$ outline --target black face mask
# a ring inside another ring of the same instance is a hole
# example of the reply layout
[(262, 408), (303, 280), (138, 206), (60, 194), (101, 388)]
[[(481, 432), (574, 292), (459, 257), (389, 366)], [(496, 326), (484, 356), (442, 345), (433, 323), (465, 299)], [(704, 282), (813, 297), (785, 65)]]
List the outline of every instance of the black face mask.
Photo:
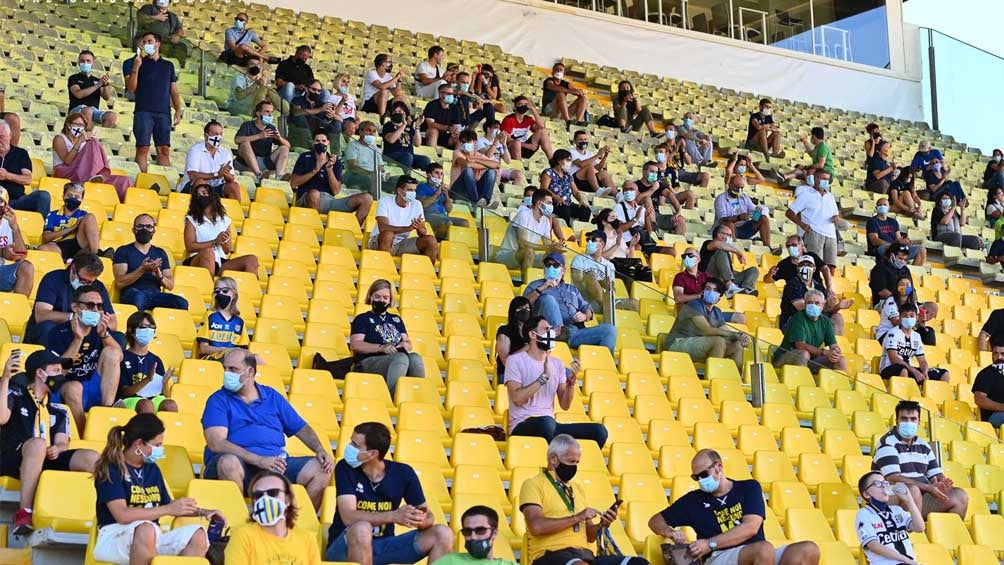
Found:
[(391, 121), (394, 123), (402, 123), (404, 120), (404, 115), (400, 113), (393, 113), (395, 114), (391, 114)]
[(141, 244), (145, 244), (149, 243), (154, 235), (152, 231), (143, 229), (135, 231), (135, 238), (137, 242)]
[(529, 319), (531, 314), (530, 310), (517, 310), (515, 313), (515, 318), (520, 322), (525, 322)]
[(232, 301), (232, 297), (226, 294), (219, 293), (214, 295), (214, 302), (218, 310), (219, 309), (225, 309), (229, 306)]
[(318, 96), (317, 94), (306, 90), (305, 94), (305, 98), (310, 101), (315, 101)]
[(549, 351), (553, 346), (553, 341), (548, 334), (539, 335), (538, 333), (537, 342), (538, 348), (543, 351)]
[(465, 540), (465, 548), (471, 556), (477, 559), (486, 559), (492, 548), (492, 540), (490, 539), (476, 540)]
[(621, 90), (620, 89), (619, 94), (621, 97), (626, 97), (631, 95), (632, 93), (632, 91), (628, 90)]
[(62, 374), (58, 374), (56, 375), (46, 375), (44, 381), (46, 385), (49, 389), (50, 393), (57, 393), (61, 388), (66, 381), (66, 376)]
[(615, 219), (608, 222), (613, 229), (617, 229), (620, 227), (621, 223), (619, 219)]
[(518, 114), (525, 114), (528, 110), (528, 106), (516, 106), (514, 111)]
[(392, 72), (393, 68), (393, 63), (389, 64), (388, 64), (386, 68), (386, 72)]
[(328, 148), (327, 144), (321, 143), (315, 143), (312, 147), (313, 151), (318, 154), (322, 154), (327, 152)]
[(251, 76), (256, 76), (261, 73), (261, 68), (256, 66), (251, 66), (253, 67), (248, 67), (248, 74)]
[(577, 469), (577, 465), (569, 465), (559, 461), (558, 465), (555, 469), (555, 474), (562, 482), (566, 483), (576, 476)]
[(588, 146), (588, 142), (578, 142), (577, 144), (576, 142), (576, 147), (581, 151), (587, 148)]
[(195, 196), (194, 201), (195, 205), (199, 208), (204, 208), (210, 205), (211, 201), (212, 203), (211, 197), (207, 196)]
[(370, 305), (371, 305), (371, 309), (376, 315), (381, 315), (387, 311), (389, 307), (389, 303), (388, 302), (373, 300)]

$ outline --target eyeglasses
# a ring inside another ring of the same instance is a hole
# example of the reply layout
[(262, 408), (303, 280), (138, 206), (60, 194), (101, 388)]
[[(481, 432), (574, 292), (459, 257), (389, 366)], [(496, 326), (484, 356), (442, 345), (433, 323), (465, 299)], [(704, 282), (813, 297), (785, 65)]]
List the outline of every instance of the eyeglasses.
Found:
[(461, 534), (465, 537), (469, 537), (472, 535), (483, 536), (488, 533), (492, 531), (492, 528), (484, 526), (478, 526), (480, 527), (468, 528), (461, 528)]
[(684, 252), (683, 257), (688, 258), (693, 258), (697, 256), (696, 254), (692, 253), (685, 253)]
[(87, 302), (79, 301), (75, 303), (85, 308), (84, 309), (92, 311), (97, 311), (103, 309), (103, 302)]
[(225, 287), (219, 287), (213, 289), (213, 293), (216, 294), (230, 294), (232, 291), (232, 289)]
[(692, 480), (697, 481), (701, 479), (707, 478), (711, 473), (715, 466), (715, 463), (712, 463), (709, 467), (699, 473), (691, 475)]
[(884, 488), (889, 487), (891, 483), (887, 481), (883, 480), (877, 480), (868, 485), (865, 490), (867, 490), (877, 486), (884, 489)]
[(251, 492), (251, 499), (254, 500), (260, 499), (262, 497), (266, 494), (271, 497), (276, 497), (280, 494), (284, 494), (288, 491), (282, 488), (269, 488), (271, 489), (255, 490)]
[(150, 231), (154, 230), (156, 226), (153, 224), (136, 224), (138, 225), (134, 225), (134, 229), (141, 230), (145, 230)]
[(239, 21), (246, 22), (249, 21), (245, 18), (238, 18), (240, 17), (236, 18)]

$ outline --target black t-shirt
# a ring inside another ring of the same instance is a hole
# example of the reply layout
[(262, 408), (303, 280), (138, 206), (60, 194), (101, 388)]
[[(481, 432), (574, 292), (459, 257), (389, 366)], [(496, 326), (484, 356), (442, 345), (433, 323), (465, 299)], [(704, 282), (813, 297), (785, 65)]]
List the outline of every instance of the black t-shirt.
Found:
[(910, 280), (912, 285), (912, 275), (908, 266), (904, 265), (902, 268), (896, 269), (887, 259), (880, 259), (873, 268), (870, 274), (869, 286), (871, 290), (871, 303), (875, 306), (881, 299), (877, 294), (883, 290), (888, 290), (894, 293), (898, 283), (901, 278), (906, 278)]
[(756, 120), (762, 125), (773, 124), (773, 116), (765, 116), (759, 111), (752, 114), (751, 113), (748, 124), (748, 130), (746, 142), (748, 144), (757, 136), (758, 131), (754, 126), (754, 120)]
[(278, 64), (275, 75), (277, 79), (282, 79), (295, 85), (307, 85), (314, 81), (314, 75), (309, 64), (301, 62), (294, 56), (290, 56)]
[[(279, 144), (278, 138), (272, 137), (267, 137), (262, 139), (250, 142), (254, 155), (261, 157), (266, 157), (271, 155), (273, 146)], [(255, 121), (251, 120), (243, 123), (235, 135), (238, 137), (253, 136), (268, 130), (276, 130), (276, 127), (272, 125), (266, 125), (264, 129), (259, 129)], [(238, 154), (238, 160), (243, 163), (243, 158)]]
[(987, 254), (988, 257), (1000, 257), (1004, 256), (1004, 238), (994, 240)]
[[(719, 498), (699, 490), (689, 492), (660, 513), (667, 524), (673, 527), (691, 526), (699, 539), (709, 539), (722, 534), (738, 526), (745, 515), (753, 515), (765, 517), (765, 505), (761, 486), (756, 480), (734, 480), (732, 489), (724, 496)], [(762, 523), (757, 532), (751, 537), (736, 545), (737, 547), (766, 540)]]
[(710, 260), (714, 252), (709, 249), (709, 244), (714, 240), (705, 240), (702, 244), (699, 253), (699, 258), (698, 271), (703, 272), (707, 272)]
[(85, 74), (81, 72), (70, 76), (67, 84), (70, 110), (80, 105), (84, 105), (96, 108), (99, 106), (101, 89), (97, 89), (88, 96), (81, 98), (75, 98), (70, 89), (74, 85), (78, 86), (82, 89), (91, 88), (100, 82), (100, 78), (94, 76), (90, 74)]
[(386, 136), (391, 133), (397, 130), (398, 124), (388, 121), (383, 125), (382, 134), (384, 140), (383, 147), (384, 154), (405, 153), (413, 153), (412, 138), (414, 134), (414, 129), (410, 123), (406, 125), (397, 141), (392, 143), (387, 140)]
[(23, 372), (14, 376), (11, 380), (6, 401), (11, 412), (11, 416), (7, 423), (0, 427), (0, 451), (6, 454), (12, 454), (17, 452), (25, 441), (36, 436), (36, 423), (44, 428), (43, 432), (48, 444), (52, 446), (54, 435), (63, 434), (69, 435), (69, 419), (68, 412), (65, 406), (61, 404), (45, 404), (50, 416), (49, 422), (36, 422), (37, 407), (26, 386), (27, 378)]
[[(0, 158), (0, 167), (13, 174), (17, 175), (21, 175), (23, 170), (31, 171), (33, 167), (31, 161), (29, 154), (22, 148), (12, 145), (6, 155)], [(5, 180), (0, 183), (8, 192), (9, 202), (21, 198), (25, 193), (25, 187), (11, 180)]]
[[(319, 192), (331, 194), (331, 190), (328, 184), (328, 171), (326, 167), (321, 167), (320, 171), (296, 188), (296, 198), (298, 199), (311, 190), (318, 190)], [(316, 165), (316, 154), (312, 152), (305, 152), (300, 155), (294, 165), (293, 175), (303, 175), (313, 170)], [(343, 168), (342, 160), (338, 159), (335, 163), (332, 169), (336, 179), (341, 180)], [(334, 156), (328, 158), (334, 158)]]
[(445, 110), (438, 98), (427, 103), (422, 115), (427, 119), (431, 119), (437, 124), (450, 126), (464, 123), (461, 106), (458, 104), (450, 104)]
[[(986, 394), (990, 400), (999, 403), (1004, 402), (1004, 374), (992, 365), (984, 368), (978, 373), (973, 383), (972, 388), (972, 393), (981, 392)], [(980, 416), (982, 421), (988, 421), (990, 416), (996, 411), (980, 408)]]
[[(773, 277), (775, 281), (783, 280), (787, 283), (794, 279), (798, 279), (797, 265), (795, 259), (790, 258), (782, 260), (777, 264), (777, 271)], [(821, 270), (817, 268), (814, 273), (813, 280), (817, 287), (822, 287), (824, 282), (821, 274)], [(823, 265), (822, 259), (816, 254), (812, 252), (807, 251), (802, 254), (807, 255), (813, 258), (816, 265)]]
[(998, 309), (993, 311), (981, 329), (981, 333), (986, 333), (990, 336), (991, 340), (996, 337), (1004, 336), (1004, 309)]
[(546, 84), (550, 81), (566, 89), (570, 88), (570, 82), (563, 80), (558, 80), (553, 77), (550, 77), (544, 81), (545, 87), (544, 85), (542, 96), (541, 109), (546, 108), (547, 105), (553, 101), (556, 96), (556, 93), (547, 89)]
[[(524, 338), (521, 331), (517, 328), (506, 324), (498, 328), (496, 336), (505, 335), (510, 341), (510, 345), (509, 349), (510, 355), (517, 352), (523, 348), (527, 343)], [(497, 356), (497, 361), (499, 382), (504, 382), (505, 366), (501, 358)]]

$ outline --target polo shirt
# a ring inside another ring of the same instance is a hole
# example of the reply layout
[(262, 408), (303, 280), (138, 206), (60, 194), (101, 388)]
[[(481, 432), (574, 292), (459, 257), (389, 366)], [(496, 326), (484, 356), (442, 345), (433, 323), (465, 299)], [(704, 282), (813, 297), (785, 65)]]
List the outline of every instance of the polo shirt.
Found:
[[(326, 167), (321, 167), (320, 171), (308, 179), (302, 184), (296, 188), (296, 197), (298, 199), (311, 190), (316, 190), (323, 193), (331, 194), (331, 190), (328, 184), (328, 172)], [(316, 165), (316, 154), (312, 152), (305, 152), (298, 157), (293, 169), (292, 175), (303, 175), (308, 173), (314, 169)], [(341, 180), (343, 172), (343, 163), (341, 159), (338, 159), (333, 166), (333, 172), (336, 179)]]
[(229, 43), (233, 42), (235, 47), (252, 43), (260, 43), (261, 41), (258, 35), (253, 30), (249, 30), (246, 28), (239, 30), (234, 27), (226, 28), (224, 40), (224, 50), (229, 50)]
[(171, 83), (177, 82), (177, 75), (172, 62), (163, 57), (155, 58), (145, 57), (138, 72), (134, 112), (170, 113), (171, 107)]
[(298, 60), (295, 56), (291, 56), (277, 64), (275, 77), (286, 81), (296, 85), (306, 85), (314, 81), (314, 74), (309, 64)]
[(690, 274), (687, 270), (683, 270), (675, 275), (671, 286), (672, 288), (681, 287), (684, 294), (690, 295), (695, 294), (701, 294), (705, 283), (710, 277), (706, 272), (698, 271), (696, 275)]
[[(0, 157), (0, 168), (16, 175), (20, 175), (26, 170), (30, 172), (33, 168), (30, 157), (26, 150), (17, 146), (11, 145), (9, 150), (6, 155)], [(26, 187), (11, 180), (5, 180), (0, 183), (7, 191), (9, 202), (16, 200), (24, 196)]]
[(706, 319), (709, 325), (714, 328), (718, 328), (724, 326), (726, 322), (723, 312), (716, 306), (712, 306), (709, 310), (703, 300), (694, 300), (684, 305), (679, 311), (667, 338), (670, 342), (677, 339), (696, 337), (706, 337), (697, 328), (694, 322), (694, 318), (702, 317)]
[[(444, 191), (430, 204), (423, 206), (426, 214), (448, 215), (448, 213), (445, 207), (445, 186)], [(426, 182), (418, 184), (416, 191), (416, 196), (420, 199), (425, 199), (430, 197), (436, 192), (437, 188)]]
[[(162, 248), (152, 245), (146, 253), (142, 252), (135, 244), (131, 243), (118, 248), (113, 255), (113, 264), (125, 264), (128, 272), (133, 272), (147, 259), (155, 260), (161, 259), (161, 271), (170, 270), (170, 262), (166, 253)], [(161, 291), (161, 283), (152, 272), (145, 272), (131, 285), (119, 290), (133, 289), (157, 292)]]
[[(994, 366), (990, 365), (980, 370), (973, 383), (972, 388), (972, 393), (981, 392), (986, 394), (989, 399), (995, 402), (1004, 402), (1004, 374)], [(996, 411), (980, 408), (981, 420), (988, 421), (990, 417)]]
[(736, 197), (726, 191), (717, 196), (714, 201), (715, 221), (715, 226), (721, 223), (723, 218), (736, 218), (742, 214), (748, 214), (752, 215), (756, 208), (750, 197), (743, 192)]
[(836, 343), (835, 335), (831, 321), (825, 316), (821, 315), (815, 320), (810, 319), (802, 310), (793, 314), (787, 324), (782, 342), (775, 352), (774, 362), (784, 354), (795, 349), (795, 343), (802, 342), (814, 347), (830, 346)]
[(872, 470), (878, 472), (887, 477), (893, 474), (900, 474), (909, 479), (925, 484), (929, 483), (931, 478), (944, 474), (930, 446), (926, 441), (919, 437), (914, 438), (912, 444), (907, 444), (894, 427), (879, 439), (873, 457)]
[[(815, 189), (802, 191), (790, 206), (790, 211), (801, 215), (802, 220), (815, 232), (826, 237), (836, 238), (836, 226), (830, 219), (840, 213), (832, 193), (828, 191), (821, 192)], [(800, 227), (799, 232), (802, 236), (804, 232)]]
[(428, 119), (432, 119), (437, 124), (450, 126), (454, 125), (463, 124), (464, 120), (460, 104), (450, 104), (447, 108), (443, 108), (441, 100), (438, 98), (427, 103), (423, 111), (423, 116)]
[[(227, 428), (227, 440), (254, 454), (265, 457), (273, 457), (282, 453), (286, 444), (286, 437), (293, 436), (303, 429), (307, 424), (281, 394), (270, 387), (255, 382), (259, 398), (248, 404), (235, 393), (225, 389), (218, 390), (209, 397), (201, 420), (203, 428), (222, 427)], [(209, 461), (214, 455), (207, 446), (204, 453), (204, 460)]]
[[(215, 150), (215, 154), (210, 153), (205, 141), (201, 141), (191, 147), (187, 154), (185, 166), (185, 172), (178, 186), (180, 190), (191, 182), (188, 171), (206, 174), (216, 174), (224, 165), (233, 163), (233, 156), (230, 150), (222, 145)], [(204, 182), (213, 186), (224, 184), (223, 178), (216, 178)]]
[[(545, 518), (564, 518), (578, 513), (585, 509), (590, 502), (583, 487), (574, 480), (564, 485), (555, 486), (552, 481), (559, 481), (545, 470), (537, 475), (524, 481), (520, 488), (519, 501), (519, 510), (532, 505), (540, 507)], [(574, 528), (570, 527), (551, 534), (536, 536), (527, 531), (527, 550), (531, 564), (547, 551), (554, 551), (570, 548), (593, 550), (594, 546), (589, 543), (585, 527), (579, 527), (577, 532)], [(566, 497), (572, 505), (571, 511), (556, 488), (566, 488)]]
[(889, 167), (889, 163), (876, 152), (867, 162), (867, 183), (874, 182), (880, 180), (891, 180), (891, 172), (885, 176), (877, 179), (873, 174), (874, 171), (881, 171), (886, 169)]
[[(258, 157), (266, 157), (270, 156), (274, 146), (279, 144), (279, 138), (269, 137), (250, 142), (253, 154)], [(269, 130), (278, 130), (274, 125), (265, 125), (264, 129), (259, 129), (256, 120), (250, 120), (242, 124), (236, 133), (236, 137), (253, 136)], [(238, 154), (238, 160), (243, 163), (243, 158)]]
[(79, 72), (70, 76), (67, 82), (67, 89), (69, 101), (68, 108), (72, 109), (80, 105), (85, 105), (94, 108), (98, 108), (101, 97), (101, 89), (99, 88), (89, 95), (82, 98), (75, 98), (70, 89), (73, 86), (78, 86), (82, 89), (90, 88), (101, 82), (100, 78), (88, 73)]
[[(417, 475), (412, 467), (404, 463), (385, 460), (384, 478), (378, 483), (372, 483), (361, 468), (352, 468), (343, 458), (335, 465), (334, 474), (336, 490), (336, 497), (347, 496), (354, 496), (356, 500), (356, 510), (364, 512), (387, 512), (396, 510), (402, 502), (417, 507), (426, 504), (426, 498)], [(347, 528), (336, 506), (335, 512), (329, 531), (329, 540), (335, 540)], [(388, 538), (395, 536), (395, 524), (391, 522), (373, 527), (373, 538)]]
[[(571, 322), (574, 313), (592, 311), (591, 307), (576, 287), (560, 280), (558, 286), (554, 288), (549, 288), (542, 293), (555, 299), (562, 317), (562, 325), (574, 325), (578, 327), (585, 327), (580, 323)], [(527, 297), (548, 281), (544, 279), (539, 279), (529, 283), (522, 296)]]

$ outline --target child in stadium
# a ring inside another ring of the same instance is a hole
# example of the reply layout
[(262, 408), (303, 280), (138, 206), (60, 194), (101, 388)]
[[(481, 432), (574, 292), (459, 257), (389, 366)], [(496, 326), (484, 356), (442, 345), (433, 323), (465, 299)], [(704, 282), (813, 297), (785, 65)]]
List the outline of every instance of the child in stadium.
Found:
[(174, 400), (166, 398), (163, 393), (163, 383), (173, 377), (173, 368), (165, 368), (163, 361), (149, 350), (149, 344), (154, 340), (157, 324), (149, 312), (135, 312), (128, 318), (126, 336), (128, 347), (123, 353), (121, 365), (118, 406), (133, 409), (139, 414), (164, 411), (177, 412), (179, 408)]
[(244, 321), (240, 316), (238, 306), (238, 289), (236, 281), (229, 277), (220, 277), (214, 286), (213, 295), (214, 312), (208, 315), (197, 338), (199, 358), (220, 361), (226, 352), (235, 347), (247, 348), (249, 342)]
[(925, 522), (917, 505), (903, 483), (898, 483), (894, 486), (893, 491), (906, 508), (889, 504), (890, 496), (886, 489), (891, 486), (881, 473), (870, 472), (861, 477), (858, 484), (860, 494), (866, 505), (858, 511), (856, 518), (858, 537), (869, 564), (874, 565), (899, 564), (910, 565), (920, 565), (913, 557), (914, 553), (909, 532), (925, 532)]

